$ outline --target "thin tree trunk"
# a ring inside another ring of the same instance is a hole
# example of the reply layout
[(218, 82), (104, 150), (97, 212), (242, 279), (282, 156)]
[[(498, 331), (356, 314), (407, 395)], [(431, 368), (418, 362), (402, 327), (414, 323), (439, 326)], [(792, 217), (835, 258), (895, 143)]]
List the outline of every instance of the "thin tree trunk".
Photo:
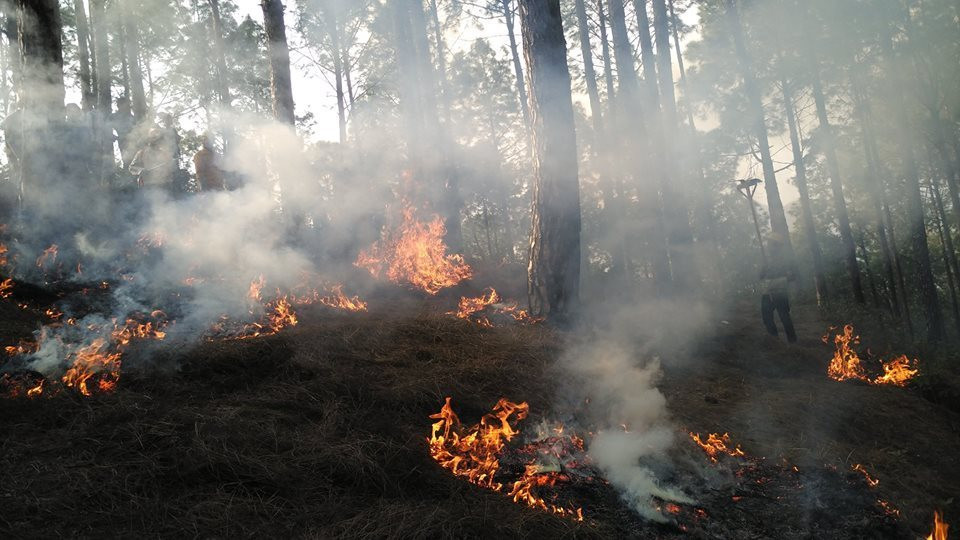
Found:
[(511, 0), (500, 0), (500, 4), (507, 28), (510, 51), (514, 69), (516, 89), (524, 123), (524, 129), (529, 133), (530, 127), (530, 114), (525, 82), (516, 38), (514, 18), (511, 4)]
[(686, 200), (687, 194), (683, 188), (683, 161), (676, 147), (679, 124), (676, 107), (672, 63), (670, 51), (670, 34), (665, 0), (653, 0), (657, 68), (660, 100), (663, 167), (663, 190), (664, 204), (667, 212), (665, 221), (674, 278), (685, 292), (695, 292), (700, 280), (697, 264), (693, 256), (693, 235), (689, 219), (689, 211)]
[(90, 0), (90, 18), (97, 73), (96, 100), (96, 113), (94, 117), (95, 135), (100, 152), (100, 185), (106, 184), (114, 166), (113, 139), (108, 122), (112, 109), (112, 81), (111, 64), (109, 54), (109, 40), (106, 21), (106, 0)]
[(607, 19), (604, 8), (603, 0), (596, 0), (597, 11), (599, 18), (599, 26), (601, 41), (601, 47), (604, 70), (604, 79), (607, 93), (608, 107), (608, 113), (612, 113), (614, 103), (616, 98), (612, 65), (612, 60), (607, 32)]
[(129, 71), (131, 108), (137, 122), (141, 122), (147, 119), (148, 107), (143, 81), (143, 74), (140, 62), (140, 35), (137, 20), (137, 15), (131, 9), (130, 0), (123, 0), (122, 7), (123, 30), (126, 37), (126, 60)]
[(941, 245), (941, 253), (943, 260), (951, 300), (951, 304), (955, 323), (960, 333), (960, 306), (958, 306), (958, 301), (956, 289), (956, 279), (959, 275), (955, 263), (952, 263), (948, 253), (954, 253), (954, 247), (952, 239), (945, 231), (946, 221), (946, 216), (941, 194), (939, 188), (933, 180), (930, 180), (928, 187), (934, 199), (936, 211), (934, 217), (935, 224), (938, 232)]
[(793, 254), (785, 213), (781, 199), (771, 154), (762, 98), (750, 56), (745, 43), (742, 26), (736, 0), (725, 0), (726, 12), (729, 24), (729, 30), (732, 36), (743, 82), (743, 88), (747, 98), (750, 116), (761, 157), (768, 210), (770, 217), (772, 231), (781, 238), (787, 249), (788, 257)]
[(797, 125), (792, 92), (786, 77), (781, 78), (781, 84), (793, 155), (795, 172), (795, 184), (800, 195), (801, 220), (807, 240), (813, 266), (818, 306), (827, 300), (827, 291), (826, 280), (823, 268), (822, 254), (817, 237), (807, 183), (806, 170)]
[(325, 25), (331, 42), (331, 50), (334, 66), (334, 78), (337, 103), (339, 138), (340, 144), (345, 144), (347, 140), (346, 100), (343, 85), (343, 67), (341, 54), (341, 41), (340, 22), (338, 17), (336, 4), (326, 4), (324, 12)]
[(291, 82), (290, 60), (284, 20), (284, 7), (280, 0), (261, 0), (261, 5), (264, 16), (264, 27), (268, 44), (268, 51), (270, 60), (271, 82), (271, 91), (274, 116), (281, 122), (291, 126), (295, 126), (294, 105)]
[[(869, 254), (865, 246), (864, 234), (861, 228), (858, 240), (861, 254), (864, 261), (864, 271), (871, 293), (875, 308), (879, 310), (882, 306), (876, 282), (870, 269), (870, 265)], [(889, 303), (886, 308), (889, 309)]]
[(825, 99), (822, 88), (819, 75), (815, 66), (812, 80), (812, 88), (819, 124), (826, 136), (823, 142), (823, 152), (826, 158), (837, 221), (844, 253), (845, 262), (855, 302), (859, 304), (865, 303), (858, 263), (856, 257), (856, 248), (850, 224), (849, 217), (843, 191), (843, 186), (840, 174), (840, 167), (835, 148), (836, 141), (832, 126), (829, 122)]
[(580, 264), (581, 260), (580, 235), (581, 225), (576, 137), (565, 42), (559, 0), (519, 0), (525, 57), (529, 71), (532, 138), (534, 149), (534, 196), (528, 277), (531, 306), (533, 312), (560, 322), (568, 320), (575, 312), (579, 303)]
[(211, 9), (211, 28), (216, 74), (217, 91), (222, 106), (229, 107), (231, 103), (231, 98), (228, 80), (228, 70), (225, 55), (225, 46), (223, 36), (223, 29), (219, 3), (219, 0), (209, 0), (209, 4)]
[(603, 124), (599, 94), (590, 38), (588, 22), (585, 4), (585, 0), (575, 0), (575, 8), (577, 20), (581, 55), (584, 63), (584, 75), (590, 104), (591, 114), (595, 135), (595, 139), (599, 140), (603, 131)]
[[(935, 281), (933, 276), (920, 189), (919, 171), (913, 147), (908, 142), (900, 146), (904, 168), (909, 235), (916, 266), (915, 270), (921, 299), (924, 310), (927, 339), (931, 342), (938, 342), (943, 338), (944, 328)], [(911, 133), (911, 127), (904, 104), (906, 96), (897, 74), (891, 76), (895, 102), (894, 112), (896, 125), (902, 133)], [(894, 57), (891, 34), (887, 33), (881, 38), (881, 49), (888, 62), (894, 62)]]
[(446, 48), (444, 42), (437, 4), (437, 0), (429, 0), (428, 4), (431, 16), (431, 21), (433, 25), (433, 33), (434, 43), (437, 60), (437, 65), (441, 107), (443, 118), (446, 122), (450, 122), (450, 93), (447, 82)]
[(90, 60), (89, 32), (89, 28), (87, 20), (86, 11), (83, 0), (74, 0), (74, 7), (76, 22), (79, 64), (79, 74), (81, 89), (81, 102), (83, 110), (88, 111), (92, 109), (95, 99), (92, 83)]
[[(644, 112), (649, 116), (658, 117), (657, 111), (647, 111), (635, 112), (645, 106), (640, 95), (640, 83), (635, 69), (633, 52), (627, 31), (623, 0), (608, 0), (614, 58), (616, 62), (619, 86), (613, 118), (620, 120), (615, 130), (622, 133), (632, 133), (637, 144), (646, 144), (649, 148), (650, 142)], [(651, 259), (654, 273), (655, 286), (661, 294), (671, 289), (670, 265), (663, 216), (656, 188), (652, 185), (646, 185), (641, 200), (644, 207), (641, 211), (645, 216), (654, 216), (653, 223)], [(659, 180), (661, 176), (656, 170), (652, 175), (649, 170), (643, 170), (640, 174), (636, 174), (638, 180), (645, 180), (652, 177)], [(658, 164), (657, 152), (647, 152), (653, 163)], [(638, 117), (640, 121), (631, 126), (628, 117)], [(636, 170), (649, 168), (637, 163), (630, 166)]]

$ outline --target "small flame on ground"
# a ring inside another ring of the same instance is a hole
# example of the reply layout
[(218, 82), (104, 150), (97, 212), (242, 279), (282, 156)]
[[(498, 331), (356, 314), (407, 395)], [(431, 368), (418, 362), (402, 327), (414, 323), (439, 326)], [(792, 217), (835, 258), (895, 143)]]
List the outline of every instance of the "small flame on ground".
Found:
[(716, 463), (720, 455), (724, 454), (735, 457), (741, 457), (746, 456), (738, 444), (733, 447), (728, 433), (719, 434), (715, 433), (709, 434), (705, 442), (701, 437), (699, 433), (690, 432), (689, 435), (694, 442), (706, 453), (712, 462)]
[(480, 296), (475, 298), (461, 297), (457, 312), (450, 312), (459, 318), (473, 321), (482, 326), (489, 327), (494, 326), (488, 317), (482, 313), (486, 312), (498, 313), (508, 315), (520, 323), (536, 323), (540, 320), (530, 316), (526, 310), (520, 309), (516, 301), (504, 301), (494, 288), (488, 287)]
[(451, 287), (472, 276), (472, 270), (459, 254), (448, 255), (443, 239), (446, 232), (442, 218), (435, 216), (428, 222), (419, 221), (416, 217), (416, 209), (405, 203), (402, 213), (403, 220), (399, 227), (392, 231), (385, 230), (383, 237), (368, 249), (360, 252), (354, 265), (367, 269), (375, 278), (384, 275), (394, 283), (405, 283), (432, 295), (445, 288)]
[(12, 294), (12, 290), (14, 286), (14, 282), (12, 278), (8, 278), (0, 282), (0, 298), (9, 298)]
[(43, 251), (36, 261), (36, 266), (44, 270), (48, 263), (52, 263), (56, 261), (57, 256), (58, 252), (58, 247), (56, 244), (52, 244)]
[[(465, 429), (451, 407), (451, 398), (447, 397), (441, 411), (429, 416), (437, 422), (432, 424), (431, 435), (428, 440), (431, 457), (443, 467), (475, 484), (499, 492), (504, 486), (493, 478), (499, 469), (499, 458), (507, 443), (519, 433), (513, 425), (528, 416), (529, 406), (526, 402), (514, 403), (502, 398), (495, 405), (492, 413), (482, 417), (480, 423)], [(554, 484), (563, 479), (563, 475), (554, 472), (540, 473), (536, 464), (528, 464), (522, 478), (514, 483), (508, 495), (516, 502), (546, 511), (583, 520), (582, 508), (566, 508), (549, 503), (535, 494), (534, 487)]]
[[(887, 362), (882, 362), (883, 374), (872, 379), (867, 376), (861, 360), (853, 346), (860, 344), (860, 337), (854, 334), (853, 326), (848, 324), (844, 326), (842, 333), (836, 334), (833, 339), (835, 350), (827, 371), (829, 377), (838, 381), (842, 381), (851, 379), (858, 380), (874, 385), (886, 385), (905, 386), (920, 371), (915, 367), (916, 361), (912, 362), (904, 354)], [(822, 337), (823, 343), (829, 343), (829, 334)]]
[(876, 479), (859, 463), (852, 466), (851, 470), (861, 473), (864, 477), (869, 487), (875, 487), (879, 484), (879, 480)]
[(362, 300), (356, 295), (349, 297), (343, 293), (343, 284), (338, 284), (333, 286), (329, 290), (329, 295), (320, 297), (318, 300), (319, 303), (326, 306), (349, 311), (367, 311), (367, 303)]
[(926, 538), (926, 540), (947, 540), (949, 525), (943, 521), (942, 515), (939, 511), (935, 511), (934, 516), (934, 526), (932, 531)]

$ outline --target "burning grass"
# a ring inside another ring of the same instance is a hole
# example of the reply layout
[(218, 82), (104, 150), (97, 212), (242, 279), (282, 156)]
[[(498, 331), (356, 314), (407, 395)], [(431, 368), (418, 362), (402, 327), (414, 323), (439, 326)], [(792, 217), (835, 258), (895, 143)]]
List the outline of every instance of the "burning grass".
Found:
[(504, 301), (493, 287), (488, 287), (479, 297), (461, 297), (458, 306), (458, 310), (450, 313), (461, 319), (473, 321), (482, 326), (489, 327), (495, 326), (494, 321), (506, 321), (523, 324), (531, 324), (540, 322), (540, 319), (530, 316), (526, 310), (520, 309), (517, 301)]
[(374, 278), (383, 276), (395, 283), (407, 285), (435, 296), (442, 289), (454, 286), (474, 275), (471, 267), (465, 263), (460, 254), (448, 254), (444, 239), (446, 232), (442, 219), (435, 215), (428, 221), (421, 221), (417, 216), (417, 209), (404, 202), (401, 223), (393, 230), (385, 228), (381, 239), (359, 254), (355, 265), (369, 271)]
[[(911, 362), (906, 355), (901, 355), (887, 362), (881, 362), (882, 374), (872, 378), (868, 376), (859, 355), (854, 347), (860, 344), (860, 337), (854, 333), (853, 325), (844, 325), (842, 332), (835, 335), (833, 341), (835, 348), (835, 352), (827, 371), (829, 377), (837, 381), (852, 380), (858, 380), (873, 385), (884, 385), (905, 386), (916, 376), (919, 371), (916, 367), (916, 361)], [(829, 343), (830, 339), (828, 334), (822, 337), (823, 343)]]

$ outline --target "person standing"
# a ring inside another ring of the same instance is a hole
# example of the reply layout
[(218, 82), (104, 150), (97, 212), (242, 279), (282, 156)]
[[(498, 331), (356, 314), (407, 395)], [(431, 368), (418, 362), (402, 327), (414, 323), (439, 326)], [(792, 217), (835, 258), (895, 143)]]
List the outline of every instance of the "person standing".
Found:
[(778, 314), (788, 342), (795, 343), (797, 339), (790, 311), (788, 291), (789, 282), (795, 278), (791, 261), (783, 240), (777, 235), (773, 235), (768, 240), (769, 259), (764, 262), (764, 266), (761, 272), (762, 294), (761, 299), (761, 314), (764, 325), (769, 333), (774, 336), (780, 335), (774, 319), (774, 313)]

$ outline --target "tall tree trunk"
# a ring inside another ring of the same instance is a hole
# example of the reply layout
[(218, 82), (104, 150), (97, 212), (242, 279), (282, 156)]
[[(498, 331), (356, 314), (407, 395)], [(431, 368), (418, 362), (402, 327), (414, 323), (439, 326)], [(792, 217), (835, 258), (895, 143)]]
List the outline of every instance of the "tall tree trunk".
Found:
[(284, 7), (280, 0), (261, 0), (261, 5), (264, 16), (264, 27), (268, 44), (268, 52), (270, 60), (271, 88), (274, 116), (281, 122), (291, 126), (295, 126), (294, 105), (291, 82), (290, 60), (284, 20)]
[(92, 83), (90, 60), (89, 29), (87, 20), (86, 11), (83, 0), (74, 0), (74, 8), (76, 20), (77, 40), (79, 63), (79, 75), (81, 90), (81, 102), (83, 110), (88, 111), (92, 109), (95, 99)]
[(90, 19), (97, 74), (96, 79), (96, 113), (94, 117), (94, 130), (98, 148), (100, 152), (99, 159), (99, 173), (101, 186), (106, 184), (112, 172), (114, 165), (114, 157), (112, 132), (109, 125), (109, 120), (112, 109), (112, 74), (109, 50), (109, 39), (106, 16), (106, 0), (90, 0)]
[(875, 308), (879, 310), (882, 309), (882, 306), (876, 282), (870, 269), (870, 263), (869, 254), (866, 248), (863, 231), (862, 228), (859, 232), (859, 246), (861, 255), (864, 261), (864, 273), (871, 293)]
[[(650, 136), (656, 137), (655, 133), (645, 132), (648, 128), (646, 117), (656, 118), (659, 112), (655, 110), (647, 111), (641, 110), (650, 103), (644, 104), (640, 94), (640, 83), (635, 69), (633, 51), (627, 31), (623, 0), (608, 0), (609, 13), (613, 46), (613, 54), (616, 64), (619, 84), (614, 113), (612, 117), (619, 120), (616, 131), (633, 135), (633, 144), (642, 144), (650, 147)], [(645, 185), (644, 196), (640, 198), (643, 207), (641, 211), (645, 216), (653, 216), (653, 232), (649, 235), (652, 241), (651, 260), (657, 290), (662, 293), (668, 291), (671, 286), (670, 266), (663, 215), (655, 185)], [(651, 175), (648, 170), (643, 170), (641, 174), (636, 175), (638, 180), (645, 180), (652, 177), (659, 180), (661, 176), (657, 170)], [(654, 165), (658, 165), (657, 152), (645, 152)], [(632, 163), (630, 167), (636, 170), (647, 168), (639, 163)], [(629, 122), (627, 118), (640, 116), (640, 122)], [(636, 109), (641, 109), (639, 115)]]
[(687, 194), (683, 184), (683, 161), (676, 147), (678, 139), (678, 119), (676, 106), (670, 44), (669, 26), (665, 0), (653, 0), (657, 68), (659, 87), (661, 118), (662, 149), (663, 189), (664, 205), (667, 211), (665, 221), (674, 277), (683, 290), (691, 292), (690, 288), (699, 285), (699, 274), (696, 261), (693, 256), (693, 236), (689, 218), (689, 211), (686, 200)]
[(209, 0), (209, 4), (211, 9), (211, 30), (216, 71), (216, 77), (217, 91), (222, 106), (229, 107), (231, 103), (231, 98), (229, 84), (228, 70), (225, 57), (225, 47), (223, 35), (223, 29), (219, 3), (219, 0)]
[(131, 108), (137, 123), (148, 119), (148, 107), (143, 80), (143, 74), (140, 62), (140, 34), (137, 19), (138, 15), (133, 12), (130, 0), (122, 0), (121, 7), (123, 30), (125, 37), (125, 53), (129, 74)]
[(889, 300), (892, 313), (897, 318), (901, 318), (901, 313), (897, 282), (894, 267), (894, 262), (898, 257), (896, 253), (895, 239), (890, 231), (886, 228), (883, 211), (886, 201), (885, 189), (881, 178), (879, 157), (876, 152), (871, 120), (866, 99), (863, 95), (859, 76), (855, 74), (851, 77), (851, 82), (855, 104), (854, 108), (860, 127), (868, 177), (873, 181), (874, 185), (867, 188), (874, 208), (878, 238), (881, 249), (881, 253), (885, 276), (890, 292)]
[(784, 209), (781, 199), (771, 154), (762, 97), (750, 55), (746, 46), (743, 29), (736, 0), (725, 0), (726, 13), (743, 81), (743, 88), (747, 98), (750, 118), (758, 144), (761, 158), (768, 209), (773, 233), (782, 238), (788, 256), (792, 256), (793, 251)]
[(445, 122), (450, 122), (450, 93), (447, 80), (446, 50), (437, 4), (437, 0), (429, 0), (428, 5), (430, 12), (433, 29), (433, 36), (436, 55), (442, 115)]
[(511, 0), (500, 0), (500, 5), (505, 21), (508, 33), (509, 46), (514, 69), (516, 89), (524, 123), (524, 129), (529, 133), (531, 121), (526, 87), (516, 37), (514, 18)]
[(347, 139), (346, 99), (343, 86), (344, 72), (341, 53), (341, 25), (337, 12), (337, 3), (327, 3), (322, 6), (325, 8), (323, 13), (325, 26), (331, 42), (331, 54), (334, 65), (334, 77), (338, 116), (339, 140), (340, 144), (345, 144)]
[(843, 190), (839, 162), (835, 149), (836, 141), (832, 126), (829, 121), (825, 100), (817, 67), (815, 65), (812, 76), (812, 88), (819, 124), (825, 135), (822, 141), (824, 154), (826, 158), (837, 221), (844, 253), (845, 262), (855, 302), (859, 304), (865, 303), (865, 299), (862, 286), (860, 272), (856, 256), (856, 247), (853, 236)]
[(22, 153), (19, 160), (18, 186), (21, 199), (26, 205), (40, 199), (48, 183), (59, 177), (57, 156), (62, 149), (54, 143), (58, 126), (63, 118), (65, 91), (64, 83), (61, 26), (59, 3), (55, 0), (18, 0), (16, 15), (19, 48), (18, 61), (20, 75), (19, 92), (21, 112), (17, 117), (19, 121), (18, 129)]
[(796, 174), (795, 184), (800, 195), (801, 219), (805, 235), (807, 239), (814, 271), (816, 293), (819, 306), (827, 299), (827, 291), (826, 280), (823, 268), (822, 254), (817, 237), (807, 183), (806, 171), (803, 153), (798, 132), (792, 92), (787, 79), (784, 75), (781, 80), (781, 85), (788, 124)]
[(957, 295), (956, 286), (958, 274), (955, 260), (951, 261), (949, 254), (954, 252), (953, 240), (946, 230), (946, 215), (940, 190), (932, 178), (928, 186), (935, 203), (935, 209), (934, 220), (941, 244), (941, 251), (951, 300), (951, 304), (955, 323), (960, 332), (960, 308)]
[(520, 0), (524, 53), (529, 73), (532, 138), (534, 145), (534, 196), (528, 279), (532, 311), (562, 323), (573, 315), (579, 302), (580, 263), (581, 257), (580, 237), (581, 225), (576, 137), (568, 67), (566, 61), (566, 48), (559, 0)]
[(600, 100), (590, 38), (585, 0), (575, 0), (575, 8), (577, 20), (581, 55), (584, 63), (584, 75), (590, 104), (592, 120), (596, 139), (600, 138), (603, 131), (603, 124)]
[[(912, 145), (908, 142), (900, 145), (905, 179), (906, 201), (909, 235), (914, 258), (916, 263), (916, 274), (921, 300), (924, 310), (927, 339), (931, 342), (940, 342), (944, 333), (944, 326), (931, 264), (921, 195), (918, 165)], [(898, 73), (894, 72), (891, 76), (895, 102), (894, 111), (896, 125), (901, 133), (911, 133), (912, 129), (907, 114), (907, 109), (904, 105), (906, 98)], [(895, 60), (891, 35), (888, 31), (881, 38), (881, 50), (891, 65)]]
[(608, 107), (608, 114), (612, 112), (616, 100), (614, 82), (611, 53), (607, 32), (607, 19), (604, 7), (604, 0), (596, 0), (596, 6), (599, 19), (598, 23), (600, 32), (601, 42), (601, 48), (604, 70), (604, 80), (607, 93)]

